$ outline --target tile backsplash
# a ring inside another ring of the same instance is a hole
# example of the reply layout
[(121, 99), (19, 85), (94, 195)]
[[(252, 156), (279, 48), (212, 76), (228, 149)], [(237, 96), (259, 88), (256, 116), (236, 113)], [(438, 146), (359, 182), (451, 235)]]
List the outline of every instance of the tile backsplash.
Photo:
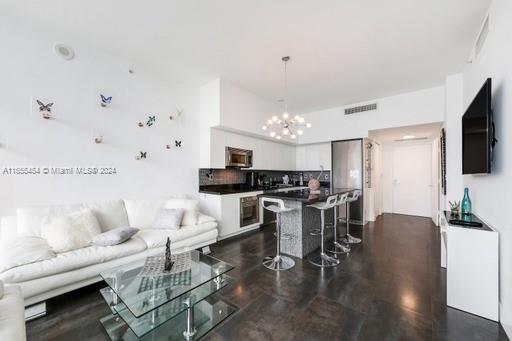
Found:
[[(320, 175), (321, 171), (286, 171), (264, 170), (244, 170), (235, 168), (217, 169), (201, 168), (199, 171), (199, 186), (234, 184), (241, 184), (245, 183), (246, 177), (246, 173), (252, 171), (266, 175), (268, 179), (274, 179), (278, 182), (281, 182), (284, 175), (288, 174), (291, 180), (295, 179), (298, 180), (301, 173), (303, 174), (303, 178), (305, 183), (311, 178), (316, 178)], [(330, 171), (324, 171), (319, 181), (330, 182)]]

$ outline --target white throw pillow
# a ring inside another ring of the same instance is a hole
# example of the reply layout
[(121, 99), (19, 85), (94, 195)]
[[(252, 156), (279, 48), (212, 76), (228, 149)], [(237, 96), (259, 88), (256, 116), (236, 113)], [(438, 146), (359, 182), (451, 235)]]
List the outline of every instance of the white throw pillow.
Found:
[(115, 229), (124, 227), (129, 226), (128, 218), (124, 202), (121, 200), (113, 200), (101, 202), (84, 204), (85, 207), (91, 209), (98, 221), (103, 232)]
[(84, 208), (82, 204), (72, 204), (68, 205), (61, 205), (39, 206), (33, 206), (18, 208), (16, 212), (17, 218), (17, 227), (19, 236), (26, 236), (41, 237), (41, 229), (43, 220), (46, 216), (62, 214), (68, 214)]
[(121, 244), (127, 241), (140, 230), (136, 228), (126, 227), (121, 227), (119, 228), (113, 229), (95, 236), (92, 240), (92, 244), (96, 246), (113, 246)]
[(182, 226), (192, 226), (197, 225), (198, 215), (198, 210), (199, 204), (197, 200), (193, 199), (179, 199), (168, 199), (165, 203), (164, 207), (167, 208), (175, 208), (173, 209), (181, 208), (185, 210), (185, 212), (182, 221)]
[(160, 208), (164, 205), (166, 199), (162, 198), (158, 199), (144, 199), (134, 200), (128, 199), (124, 200), (125, 205), (128, 217), (129, 226), (141, 229), (151, 228), (158, 210)]
[(36, 237), (19, 237), (12, 240), (7, 244), (3, 245), (0, 252), (0, 273), (1, 273), (15, 267), (28, 264), (53, 258), (56, 256), (47, 242), (47, 241), (42, 238)]
[(61, 253), (85, 247), (91, 243), (93, 237), (101, 233), (101, 229), (95, 216), (90, 209), (84, 209), (79, 211), (71, 213), (67, 215), (55, 215), (46, 217), (43, 222), (42, 227), (42, 235), (47, 241), (50, 246), (56, 253)]
[(175, 229), (173, 230), (179, 229), (182, 223), (183, 218), (185, 210), (180, 208), (176, 209), (164, 208), (160, 208), (157, 213), (152, 228), (157, 229)]

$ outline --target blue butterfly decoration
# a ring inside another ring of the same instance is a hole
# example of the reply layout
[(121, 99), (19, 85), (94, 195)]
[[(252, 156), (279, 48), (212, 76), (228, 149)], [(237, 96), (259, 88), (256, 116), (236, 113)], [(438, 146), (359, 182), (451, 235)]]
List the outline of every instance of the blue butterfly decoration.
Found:
[(100, 94), (101, 100), (101, 106), (104, 107), (105, 107), (111, 104), (112, 98), (112, 96), (108, 97), (106, 97), (102, 94)]
[(153, 116), (149, 116), (146, 123), (146, 126), (151, 127), (156, 121), (156, 117), (154, 114)]

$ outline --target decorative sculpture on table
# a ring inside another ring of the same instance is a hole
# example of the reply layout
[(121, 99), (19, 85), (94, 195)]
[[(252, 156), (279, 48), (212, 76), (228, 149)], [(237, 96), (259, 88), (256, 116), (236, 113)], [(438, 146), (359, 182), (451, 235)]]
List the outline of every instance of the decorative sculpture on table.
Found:
[(453, 216), (459, 216), (460, 214), (460, 201), (449, 201), (451, 214)]
[(166, 244), (165, 259), (164, 271), (171, 271), (172, 267), (173, 267), (174, 263), (171, 259), (171, 252), (170, 247), (171, 241), (169, 237), (168, 236)]

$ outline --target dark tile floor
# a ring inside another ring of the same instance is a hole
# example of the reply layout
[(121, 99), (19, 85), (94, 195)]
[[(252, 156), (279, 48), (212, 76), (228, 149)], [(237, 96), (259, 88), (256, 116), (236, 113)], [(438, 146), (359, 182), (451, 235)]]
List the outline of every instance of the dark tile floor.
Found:
[[(215, 341), (242, 340), (470, 340), (508, 340), (501, 326), (488, 320), (447, 307), (445, 299), (445, 272), (439, 268), (439, 238), (437, 229), (428, 218), (386, 214), (362, 229), (363, 244), (355, 247), (350, 255), (342, 257), (339, 267), (322, 270), (311, 265), (307, 261), (298, 259), (293, 270), (278, 273), (265, 269), (261, 264), (262, 257), (275, 253), (274, 233), (269, 229), (219, 243), (212, 248), (213, 255), (236, 266), (232, 274), (237, 280), (233, 285), (222, 290), (221, 294), (225, 299), (239, 307), (238, 311), (203, 339)], [(98, 319), (110, 313), (97, 290), (103, 285), (98, 284), (49, 301), (49, 315), (27, 324), (28, 340), (106, 340)]]

